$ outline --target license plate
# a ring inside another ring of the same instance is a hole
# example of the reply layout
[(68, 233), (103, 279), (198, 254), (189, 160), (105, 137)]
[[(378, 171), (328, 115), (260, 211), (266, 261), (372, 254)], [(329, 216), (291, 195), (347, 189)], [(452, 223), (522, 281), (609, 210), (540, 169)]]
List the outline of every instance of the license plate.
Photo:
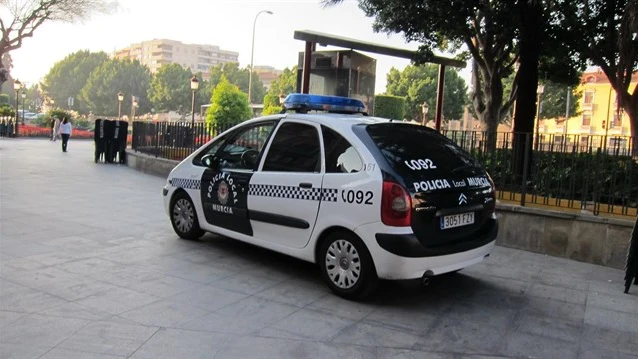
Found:
[(463, 213), (452, 215), (445, 216), (441, 217), (441, 229), (446, 229), (469, 225), (474, 223), (474, 212), (466, 212), (468, 213)]

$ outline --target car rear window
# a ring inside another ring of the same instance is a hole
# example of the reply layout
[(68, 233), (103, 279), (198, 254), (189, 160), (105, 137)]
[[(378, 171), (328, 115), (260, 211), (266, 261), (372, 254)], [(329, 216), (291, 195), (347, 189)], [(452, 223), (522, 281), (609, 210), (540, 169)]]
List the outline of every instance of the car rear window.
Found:
[(456, 177), (457, 174), (472, 172), (477, 170), (483, 171), (477, 161), (472, 158), (469, 154), (443, 135), (425, 127), (401, 123), (386, 123), (382, 124), (374, 124), (366, 126), (367, 133), (393, 169), (405, 180), (411, 182), (426, 179), (440, 179)]

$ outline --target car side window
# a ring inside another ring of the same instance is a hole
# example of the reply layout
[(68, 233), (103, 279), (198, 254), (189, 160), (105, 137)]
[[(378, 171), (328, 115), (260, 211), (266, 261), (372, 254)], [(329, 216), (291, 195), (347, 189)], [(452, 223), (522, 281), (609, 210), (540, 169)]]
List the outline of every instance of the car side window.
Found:
[(318, 132), (315, 126), (292, 122), (288, 122), (281, 125), (277, 131), (267, 154), (262, 171), (303, 172), (320, 172), (321, 168), (321, 163), (320, 159), (321, 149)]
[(225, 136), (215, 140), (215, 141), (208, 145), (208, 147), (202, 151), (194, 158), (193, 159), (193, 165), (200, 166), (206, 166), (201, 162), (201, 158), (206, 155), (210, 154), (211, 155), (215, 155), (215, 154), (219, 149), (226, 141), (228, 137), (229, 136)]
[(361, 171), (363, 165), (363, 161), (354, 147), (342, 136), (335, 131), (322, 125), (322, 134), (324, 143), (325, 153), (326, 173), (353, 173)]
[(236, 169), (253, 170), (257, 165), (259, 156), (276, 124), (275, 122), (269, 122), (251, 126), (241, 129), (226, 141), (216, 153), (217, 159), (219, 162), (219, 169), (223, 170), (228, 169)]

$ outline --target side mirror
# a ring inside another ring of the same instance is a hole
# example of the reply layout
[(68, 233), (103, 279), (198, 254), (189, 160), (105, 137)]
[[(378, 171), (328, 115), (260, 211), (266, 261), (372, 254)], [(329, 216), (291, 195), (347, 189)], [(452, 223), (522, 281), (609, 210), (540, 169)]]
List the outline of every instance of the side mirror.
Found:
[(219, 164), (218, 160), (214, 155), (210, 154), (206, 154), (201, 158), (201, 162), (207, 167), (213, 169), (217, 169)]

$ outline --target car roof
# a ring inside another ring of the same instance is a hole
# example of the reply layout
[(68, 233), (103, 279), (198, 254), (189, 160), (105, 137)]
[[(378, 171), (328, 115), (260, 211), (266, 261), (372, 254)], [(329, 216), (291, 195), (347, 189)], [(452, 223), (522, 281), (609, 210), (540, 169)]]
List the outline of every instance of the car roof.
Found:
[(306, 114), (296, 113), (286, 113), (288, 114), (283, 114), (259, 117), (245, 122), (243, 124), (248, 124), (266, 120), (279, 119), (288, 119), (292, 120), (296, 119), (309, 121), (326, 126), (338, 131), (348, 129), (355, 125), (364, 124), (397, 123), (395, 124), (409, 125), (413, 125), (415, 124), (395, 120), (391, 120), (379, 117), (367, 116), (360, 114), (319, 113), (310, 113)]

